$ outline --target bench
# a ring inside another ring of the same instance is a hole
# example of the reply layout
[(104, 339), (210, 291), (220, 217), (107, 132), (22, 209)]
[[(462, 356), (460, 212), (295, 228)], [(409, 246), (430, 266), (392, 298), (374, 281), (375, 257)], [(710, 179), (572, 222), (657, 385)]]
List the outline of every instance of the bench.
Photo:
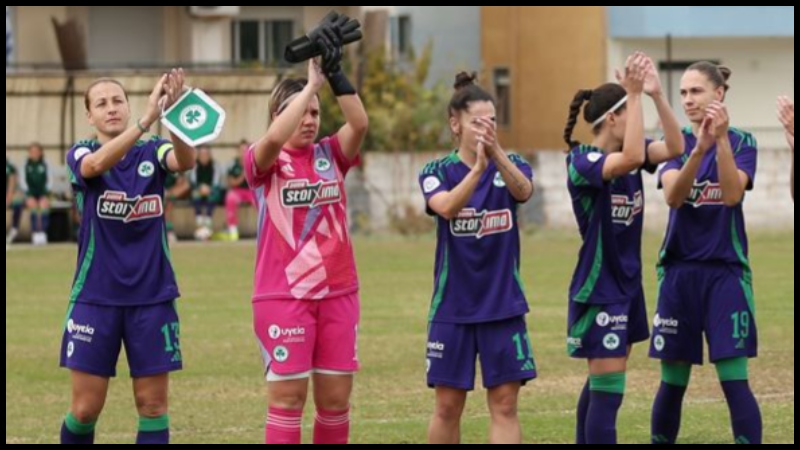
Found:
[[(71, 187), (68, 178), (66, 166), (49, 165), (52, 172), (50, 226), (48, 230), (48, 241), (53, 242), (65, 242), (74, 240), (74, 231), (76, 227)], [(31, 236), (30, 215), (26, 208), (23, 213), (17, 241), (29, 241)], [(7, 209), (6, 214), (7, 231), (12, 226), (12, 211)]]

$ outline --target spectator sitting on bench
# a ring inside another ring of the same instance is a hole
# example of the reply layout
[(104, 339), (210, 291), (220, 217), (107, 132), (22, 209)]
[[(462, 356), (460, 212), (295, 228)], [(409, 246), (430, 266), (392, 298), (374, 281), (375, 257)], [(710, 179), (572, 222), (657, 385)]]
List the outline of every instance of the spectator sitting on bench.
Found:
[(171, 244), (177, 242), (177, 236), (174, 230), (174, 227), (172, 214), (176, 201), (189, 198), (191, 187), (185, 175), (181, 173), (173, 173), (169, 172), (165, 181), (165, 213), (168, 239)]
[(255, 198), (246, 181), (243, 166), (243, 160), (249, 148), (249, 142), (242, 140), (239, 147), (239, 154), (234, 160), (227, 172), (227, 182), (228, 190), (225, 203), (226, 207), (226, 217), (228, 228), (228, 238), (232, 241), (239, 241), (239, 230), (238, 228), (239, 220), (237, 212), (241, 204), (249, 204), (255, 206)]
[(197, 227), (194, 238), (199, 241), (208, 241), (213, 235), (213, 213), (216, 206), (220, 201), (222, 172), (213, 160), (210, 147), (206, 145), (198, 148), (198, 158), (196, 167), (191, 175), (192, 198), (195, 209)]
[(52, 182), (50, 167), (44, 159), (43, 147), (37, 143), (32, 143), (29, 147), (29, 156), (25, 165), (24, 182), (26, 197), (26, 207), (30, 210), (31, 216), (32, 243), (36, 246), (42, 246), (47, 244), (47, 232), (49, 227), (50, 211), (50, 197)]

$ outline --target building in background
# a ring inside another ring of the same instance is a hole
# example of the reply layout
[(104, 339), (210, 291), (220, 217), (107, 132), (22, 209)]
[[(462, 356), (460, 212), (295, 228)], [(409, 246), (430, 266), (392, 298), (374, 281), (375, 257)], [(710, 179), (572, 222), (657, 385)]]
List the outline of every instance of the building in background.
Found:
[[(529, 155), (537, 166), (539, 194), (531, 209), (537, 209), (537, 222), (565, 228), (575, 224), (564, 184), (563, 131), (571, 99), (579, 88), (592, 88), (613, 79), (613, 72), (633, 50), (644, 50), (656, 60), (674, 109), (682, 116), (678, 91), (682, 70), (696, 60), (712, 60), (733, 68), (728, 104), (734, 126), (753, 132), (760, 142), (759, 184), (747, 206), (750, 226), (791, 227), (795, 218), (790, 196), (773, 194), (788, 190), (790, 156), (774, 113), (776, 96), (794, 93), (794, 6), (633, 6), (629, 7), (603, 6), (461, 6), (338, 6), (333, 8), (363, 20), (365, 37), (362, 51), (384, 51), (390, 62), (401, 66), (429, 43), (434, 47), (428, 84), (450, 84), (459, 70), (478, 71), (483, 85), (497, 96), (499, 135), (504, 147)], [(332, 8), (320, 6), (10, 6), (7, 11), (6, 149), (12, 160), (21, 161), (29, 141), (43, 142), (51, 162), (63, 162), (63, 154), (71, 143), (92, 133), (84, 119), (82, 92), (94, 77), (110, 75), (121, 79), (129, 91), (133, 111), (141, 111), (156, 77), (166, 67), (180, 65), (190, 69), (191, 83), (210, 92), (236, 120), (229, 122), (214, 148), (221, 160), (232, 159), (240, 139), (256, 139), (266, 128), (266, 104), (274, 85), (284, 73), (280, 55), (286, 43), (310, 29)], [(390, 217), (403, 217), (406, 211), (422, 211), (415, 174), (428, 156), (415, 153), (426, 149), (391, 149), (394, 153), (370, 154), (360, 185), (370, 206), (361, 209), (375, 229), (387, 229)], [(668, 210), (657, 194), (648, 196), (649, 225), (661, 228)], [(647, 103), (645, 123), (652, 135), (658, 134), (655, 110)], [(65, 72), (64, 56), (78, 59), (89, 71)], [(581, 126), (575, 136), (584, 141), (590, 139), (588, 126)], [(52, 22), (69, 25), (59, 29), (61, 48)]]
[[(570, 100), (577, 89), (594, 87), (613, 78), (613, 70), (623, 64), (626, 56), (636, 50), (646, 51), (658, 63), (673, 104), (680, 110), (679, 85), (680, 76), (689, 63), (699, 60), (713, 60), (733, 68), (732, 88), (728, 101), (733, 119), (737, 126), (753, 131), (765, 146), (781, 145), (783, 136), (774, 119), (774, 99), (780, 94), (794, 95), (794, 6), (788, 6), (509, 6), (457, 7), (391, 6), (365, 9), (383, 8), (390, 16), (388, 41), (392, 55), (400, 57), (411, 48), (419, 48), (431, 41), (435, 47), (431, 82), (442, 81), (450, 84), (454, 72), (466, 68), (480, 72), (483, 84), (498, 96), (502, 140), (507, 146), (523, 150), (559, 149), (564, 145), (561, 138)], [(657, 118), (653, 107), (646, 110), (646, 125), (655, 132)], [(587, 130), (581, 130), (581, 138), (588, 139)]]
[(52, 30), (52, 19), (62, 22), (74, 20), (85, 37), (88, 68), (93, 69), (105, 69), (162, 67), (176, 64), (254, 66), (276, 66), (280, 64), (283, 47), (293, 38), (302, 34), (316, 23), (332, 8), (349, 15), (359, 15), (359, 6), (78, 6), (14, 6), (12, 18), (19, 25), (15, 27), (18, 48), (15, 63), (20, 69), (61, 67), (58, 43)]

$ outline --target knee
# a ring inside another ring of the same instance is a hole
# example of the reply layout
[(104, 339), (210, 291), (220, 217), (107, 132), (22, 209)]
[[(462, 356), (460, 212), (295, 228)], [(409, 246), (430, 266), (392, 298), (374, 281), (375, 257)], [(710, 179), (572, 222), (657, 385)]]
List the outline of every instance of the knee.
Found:
[(72, 406), (70, 412), (75, 419), (82, 424), (88, 424), (95, 423), (101, 415), (103, 405), (99, 402), (85, 401), (77, 401)]
[(518, 414), (518, 398), (516, 394), (510, 394), (501, 395), (491, 399), (489, 406), (490, 412), (493, 418), (508, 419), (515, 419)]
[(146, 418), (157, 418), (166, 415), (168, 412), (168, 403), (166, 399), (156, 398), (148, 398), (136, 397), (136, 405), (139, 416)]
[(350, 399), (348, 395), (330, 395), (319, 398), (315, 401), (317, 408), (327, 411), (343, 411), (347, 410), (350, 406)]
[(442, 422), (447, 423), (456, 423), (460, 421), (463, 412), (464, 406), (462, 403), (454, 401), (441, 401), (436, 404), (435, 414), (436, 418)]
[(270, 406), (273, 407), (282, 409), (295, 411), (304, 409), (307, 399), (307, 393), (298, 391), (299, 392), (284, 392), (279, 395), (270, 395)]

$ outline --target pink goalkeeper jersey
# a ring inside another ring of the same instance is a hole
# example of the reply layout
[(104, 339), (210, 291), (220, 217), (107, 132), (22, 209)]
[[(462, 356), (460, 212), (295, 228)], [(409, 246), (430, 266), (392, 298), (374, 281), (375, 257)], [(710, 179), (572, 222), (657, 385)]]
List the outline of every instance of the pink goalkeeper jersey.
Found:
[(253, 147), (248, 153), (244, 163), (246, 177), (258, 203), (258, 246), (253, 301), (278, 300), (320, 300), (348, 295), (358, 291), (358, 281), (352, 245), (348, 229), (347, 206), (344, 179), (350, 169), (359, 164), (359, 159), (350, 162), (343, 153), (337, 137), (333, 136), (305, 149), (299, 150), (283, 148), (275, 165), (264, 173), (260, 173), (255, 164)]

